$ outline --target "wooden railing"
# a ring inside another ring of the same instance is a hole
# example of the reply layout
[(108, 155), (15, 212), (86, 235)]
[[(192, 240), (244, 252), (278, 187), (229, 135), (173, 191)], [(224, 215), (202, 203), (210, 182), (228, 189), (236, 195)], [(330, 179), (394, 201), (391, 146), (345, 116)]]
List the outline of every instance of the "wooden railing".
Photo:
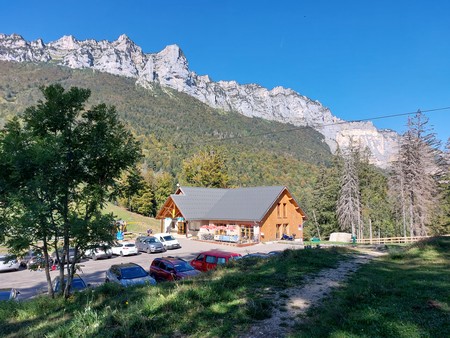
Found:
[(429, 238), (431, 236), (416, 236), (412, 237), (409, 236), (405, 237), (393, 237), (375, 238), (369, 239), (371, 238), (357, 239), (357, 243), (360, 244), (377, 244), (398, 243), (410, 243), (419, 241), (423, 239)]

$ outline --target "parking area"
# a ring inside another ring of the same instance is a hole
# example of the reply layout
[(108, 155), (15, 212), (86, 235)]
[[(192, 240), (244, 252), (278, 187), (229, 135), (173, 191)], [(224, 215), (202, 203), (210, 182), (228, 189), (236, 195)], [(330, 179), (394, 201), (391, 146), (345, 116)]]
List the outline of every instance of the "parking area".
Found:
[[(106, 270), (113, 264), (132, 262), (141, 265), (144, 269), (148, 271), (152, 260), (157, 257), (170, 256), (177, 256), (189, 261), (197, 256), (199, 252), (215, 249), (218, 250), (236, 252), (243, 255), (256, 252), (266, 252), (290, 249), (299, 249), (304, 247), (300, 244), (292, 242), (278, 243), (260, 243), (255, 245), (244, 247), (239, 247), (209, 242), (203, 242), (189, 239), (182, 237), (177, 238), (181, 245), (180, 249), (169, 250), (164, 253), (159, 253), (149, 254), (142, 252), (135, 256), (114, 256), (110, 259), (105, 259), (93, 261), (85, 259), (79, 265), (81, 270), (77, 272), (86, 282), (94, 286), (98, 285), (104, 282)], [(20, 299), (26, 299), (47, 291), (47, 285), (44, 271), (34, 271), (21, 268), (21, 270), (14, 272), (6, 272), (0, 273), (0, 288), (8, 288), (12, 287), (17, 289), (21, 292)], [(59, 274), (59, 271), (50, 271), (52, 279)]]

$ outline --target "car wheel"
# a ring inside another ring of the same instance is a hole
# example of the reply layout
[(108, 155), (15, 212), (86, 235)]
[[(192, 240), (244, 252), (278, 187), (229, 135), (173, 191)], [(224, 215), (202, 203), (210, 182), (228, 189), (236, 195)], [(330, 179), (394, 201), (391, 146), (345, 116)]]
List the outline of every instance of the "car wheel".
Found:
[(109, 254), (108, 259), (111, 259), (112, 257), (112, 255), (110, 255)]
[(92, 258), (94, 261), (97, 260), (97, 257), (95, 253), (92, 255)]
[(120, 251), (120, 256), (122, 256), (123, 258), (124, 255), (122, 251)]

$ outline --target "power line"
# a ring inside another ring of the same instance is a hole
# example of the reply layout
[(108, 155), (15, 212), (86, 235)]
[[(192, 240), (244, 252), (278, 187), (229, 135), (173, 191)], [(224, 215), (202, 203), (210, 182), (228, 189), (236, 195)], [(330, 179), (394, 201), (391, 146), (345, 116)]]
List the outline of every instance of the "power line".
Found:
[[(367, 118), (355, 120), (343, 121), (327, 124), (322, 125), (318, 125), (318, 127), (326, 127), (351, 123), (365, 122), (367, 121), (384, 119), (403, 116), (411, 115), (416, 114), (419, 112), (423, 113), (427, 113), (441, 111), (450, 109), (450, 106), (444, 107), (424, 110), (420, 110), (412, 112), (403, 113), (386, 115), (378, 116)], [(196, 144), (201, 144), (209, 142), (219, 142), (237, 139), (243, 139), (255, 137), (265, 136), (273, 134), (283, 133), (301, 130), (302, 128), (309, 127), (314, 127), (314, 125), (304, 125), (306, 126), (301, 126), (285, 129), (280, 130), (254, 134), (242, 136), (233, 136), (221, 138), (217, 138), (201, 141), (196, 141), (189, 143), (184, 143), (189, 145)]]

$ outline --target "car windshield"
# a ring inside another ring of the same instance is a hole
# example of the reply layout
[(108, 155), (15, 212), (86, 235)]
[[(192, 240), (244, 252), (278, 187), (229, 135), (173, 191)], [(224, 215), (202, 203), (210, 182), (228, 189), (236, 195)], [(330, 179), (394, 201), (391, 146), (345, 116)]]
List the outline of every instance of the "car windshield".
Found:
[(153, 237), (146, 240), (148, 241), (146, 242), (151, 243), (155, 243), (160, 242), (155, 238)]
[(130, 279), (146, 277), (148, 274), (142, 267), (136, 266), (137, 267), (122, 268), (121, 270), (122, 278), (125, 279)]
[(132, 243), (128, 244), (125, 244), (122, 246), (127, 247), (133, 247), (136, 245), (134, 244), (130, 244)]
[(174, 267), (177, 272), (184, 272), (194, 270), (194, 269), (191, 265), (186, 262), (181, 261), (174, 264)]
[(175, 240), (175, 238), (171, 235), (166, 235), (168, 236), (163, 236), (164, 240), (168, 241)]
[(0, 291), (0, 301), (8, 300), (10, 299), (11, 291)]
[(16, 260), (15, 259), (15, 257), (11, 256), (3, 256), (1, 257), (0, 258), (0, 262), (8, 263), (8, 262)]

